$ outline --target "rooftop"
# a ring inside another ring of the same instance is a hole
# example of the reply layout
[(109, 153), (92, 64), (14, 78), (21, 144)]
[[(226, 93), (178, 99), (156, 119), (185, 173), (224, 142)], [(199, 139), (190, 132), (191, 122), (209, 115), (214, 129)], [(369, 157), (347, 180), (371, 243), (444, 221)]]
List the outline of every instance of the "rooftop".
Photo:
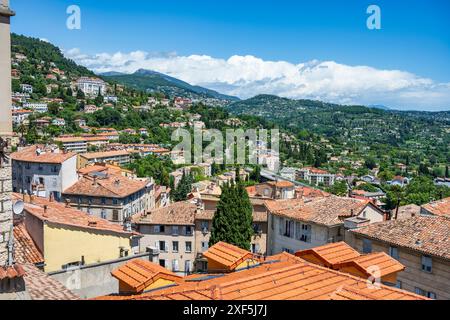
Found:
[(186, 202), (177, 202), (165, 207), (149, 211), (146, 215), (135, 215), (133, 218), (133, 222), (137, 224), (162, 225), (194, 225), (196, 211), (198, 206), (189, 202), (185, 201)]
[(21, 264), (37, 264), (44, 263), (44, 258), (26, 229), (24, 223), (20, 223), (15, 225), (13, 230), (15, 243), (14, 244), (14, 256), (16, 261)]
[(253, 258), (253, 254), (245, 250), (224, 242), (220, 242), (209, 248), (206, 252), (202, 253), (204, 257), (226, 267), (226, 271), (232, 271), (236, 269), (239, 265), (249, 259)]
[(267, 200), (265, 204), (267, 208), (272, 214), (296, 220), (305, 221), (327, 226), (333, 226), (343, 223), (343, 218), (355, 216), (362, 212), (370, 202), (367, 200), (363, 200), (351, 198), (332, 196), (328, 197), (318, 198), (308, 201), (301, 199), (277, 200)]
[(325, 267), (331, 267), (338, 263), (353, 259), (360, 257), (360, 254), (354, 249), (344, 242), (339, 242), (337, 243), (333, 243), (322, 246), (300, 251), (299, 251), (294, 254), (298, 257), (303, 258), (307, 255), (313, 255), (322, 262)]
[(96, 298), (100, 300), (345, 300), (428, 300), (427, 298), (399, 289), (382, 285), (378, 287), (367, 287), (367, 280), (362, 278), (309, 263), (289, 254), (284, 253), (272, 257), (268, 257), (267, 261), (252, 268), (213, 277), (206, 277), (199, 281), (186, 281), (174, 286), (134, 296), (110, 296)]
[(346, 266), (352, 266), (366, 274), (366, 276), (375, 276), (373, 267), (375, 266), (379, 268), (375, 271), (379, 271), (379, 277), (399, 272), (404, 270), (406, 268), (402, 264), (385, 253), (383, 252), (378, 252), (365, 255), (362, 255), (334, 265), (334, 268), (339, 269)]
[(179, 281), (183, 278), (154, 263), (144, 260), (136, 259), (131, 261), (111, 272), (112, 276), (126, 284), (134, 294), (135, 293), (141, 292), (158, 279), (162, 279), (174, 281)]
[(444, 199), (432, 202), (422, 206), (422, 208), (434, 215), (442, 216), (443, 215), (450, 215), (450, 197)]
[(77, 183), (66, 189), (63, 193), (67, 195), (81, 195), (99, 197), (119, 198), (123, 198), (135, 193), (145, 188), (150, 181), (135, 180), (121, 175), (109, 172), (102, 177), (97, 177), (93, 171), (91, 173), (80, 178)]
[(103, 152), (85, 153), (80, 155), (80, 156), (91, 160), (101, 158), (106, 158), (120, 156), (126, 156), (130, 153), (125, 150), (120, 150), (118, 151), (109, 151)]
[(24, 278), (27, 290), (29, 293), (32, 300), (65, 300), (63, 301), (72, 300), (78, 300), (80, 298), (62, 284), (45, 273), (40, 270), (32, 264), (25, 264), (23, 267), (26, 273)]
[(32, 145), (34, 146), (27, 147), (19, 151), (15, 152), (11, 154), (11, 159), (18, 161), (37, 163), (57, 164), (61, 164), (67, 160), (71, 158), (76, 156), (76, 154), (69, 152), (65, 153), (57, 149), (52, 150), (44, 145)]
[(125, 231), (121, 225), (110, 222), (107, 220), (95, 217), (83, 212), (67, 206), (61, 203), (44, 198), (36, 197), (29, 198), (16, 193), (12, 195), (14, 200), (24, 200), (25, 204), (24, 210), (28, 213), (41, 220), (57, 224), (81, 228), (94, 231), (110, 232), (128, 236), (137, 235), (137, 233)]
[(372, 224), (371, 225), (350, 231), (354, 234), (381, 241), (386, 242), (395, 246), (407, 248), (425, 254), (450, 260), (450, 217), (442, 216), (418, 216), (407, 219), (386, 221)]

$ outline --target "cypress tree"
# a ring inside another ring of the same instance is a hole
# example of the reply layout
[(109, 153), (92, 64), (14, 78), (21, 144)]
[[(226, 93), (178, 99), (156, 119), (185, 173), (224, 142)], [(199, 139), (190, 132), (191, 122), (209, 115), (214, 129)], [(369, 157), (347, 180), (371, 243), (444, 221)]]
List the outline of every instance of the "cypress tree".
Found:
[(246, 250), (250, 250), (251, 242), (251, 238), (253, 234), (253, 227), (252, 229), (253, 218), (252, 213), (253, 209), (249, 198), (244, 186), (240, 183), (236, 184), (232, 183), (231, 185), (226, 185), (222, 188), (222, 192), (212, 224), (212, 231), (210, 241), (210, 246), (212, 246), (218, 242), (223, 241), (234, 245)]

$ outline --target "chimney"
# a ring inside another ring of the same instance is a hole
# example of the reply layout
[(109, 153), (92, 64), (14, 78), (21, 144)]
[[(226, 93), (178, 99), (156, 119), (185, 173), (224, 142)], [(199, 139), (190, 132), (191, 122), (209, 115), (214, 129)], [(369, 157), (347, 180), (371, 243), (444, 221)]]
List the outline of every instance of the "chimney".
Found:
[(48, 217), (47, 213), (48, 207), (49, 206), (45, 205), (43, 207), (44, 212), (43, 213), (43, 217), (47, 218)]

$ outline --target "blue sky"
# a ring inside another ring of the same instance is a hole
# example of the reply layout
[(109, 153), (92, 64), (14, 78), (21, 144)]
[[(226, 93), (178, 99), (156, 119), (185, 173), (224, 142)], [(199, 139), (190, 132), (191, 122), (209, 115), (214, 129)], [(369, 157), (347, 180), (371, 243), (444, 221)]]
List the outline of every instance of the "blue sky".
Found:
[[(100, 53), (129, 53), (138, 50), (147, 53), (172, 53), (179, 57), (203, 55), (226, 61), (233, 56), (252, 56), (265, 61), (282, 61), (296, 65), (314, 60), (335, 62), (339, 66), (366, 66), (379, 70), (402, 70), (423, 79), (431, 79), (436, 84), (450, 84), (450, 1), (400, 0), (293, 1), (247, 0), (208, 1), (204, 0), (137, 0), (133, 1), (81, 0), (11, 0), (11, 6), (18, 13), (11, 24), (13, 32), (47, 39), (65, 50), (78, 48), (80, 54), (72, 58), (95, 69), (102, 62), (83, 59), (88, 56), (93, 59)], [(233, 81), (217, 84), (217, 79), (192, 77), (168, 67), (161, 70), (200, 84), (206, 84), (216, 89), (240, 93)], [(366, 9), (371, 3), (381, 7), (382, 30), (368, 30), (366, 26)], [(82, 30), (69, 30), (65, 27), (67, 18), (66, 9), (71, 3), (81, 7)], [(440, 108), (450, 106), (450, 101), (446, 98), (429, 101)], [(439, 94), (448, 89), (440, 87)], [(385, 101), (374, 99), (373, 104)], [(406, 108), (404, 101), (397, 105)], [(362, 98), (361, 103), (370, 103)], [(317, 92), (307, 93), (314, 96)]]

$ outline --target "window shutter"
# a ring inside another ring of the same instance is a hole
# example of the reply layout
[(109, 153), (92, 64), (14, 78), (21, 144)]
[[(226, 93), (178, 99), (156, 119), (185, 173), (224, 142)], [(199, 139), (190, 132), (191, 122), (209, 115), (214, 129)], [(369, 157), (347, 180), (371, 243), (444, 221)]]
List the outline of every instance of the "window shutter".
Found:
[(169, 244), (165, 243), (165, 252), (168, 252), (169, 250), (168, 245)]

